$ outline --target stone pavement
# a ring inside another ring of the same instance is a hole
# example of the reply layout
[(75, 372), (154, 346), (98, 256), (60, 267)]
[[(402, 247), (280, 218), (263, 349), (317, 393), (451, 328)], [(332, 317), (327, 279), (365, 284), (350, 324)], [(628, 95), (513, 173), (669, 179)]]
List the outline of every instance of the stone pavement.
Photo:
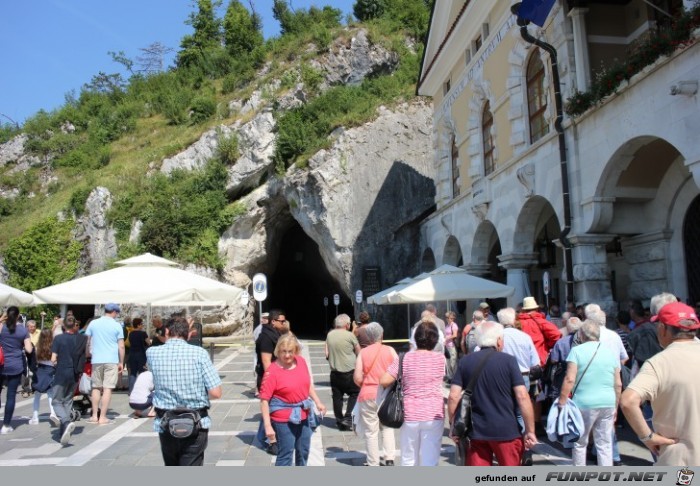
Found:
[[(50, 426), (46, 398), (42, 399), (39, 425), (27, 425), (32, 409), (33, 397), (22, 399), (19, 395), (12, 425), (16, 430), (11, 434), (0, 436), (0, 466), (160, 466), (162, 462), (157, 434), (152, 429), (152, 420), (131, 418), (127, 392), (115, 392), (108, 416), (116, 420), (113, 425), (92, 425), (85, 422), (85, 418), (77, 422), (71, 445), (67, 447), (60, 446), (57, 429)], [(252, 346), (234, 345), (230, 347), (219, 346), (214, 349), (214, 364), (223, 379), (223, 398), (212, 402), (210, 413), (213, 423), (205, 456), (205, 466), (273, 466), (275, 459), (253, 444), (259, 418), (259, 402), (254, 396), (255, 377), (252, 371), (253, 353)], [(328, 365), (324, 355), (323, 341), (304, 341), (304, 355), (310, 364), (317, 391), (329, 410), (323, 424), (313, 435), (309, 463), (315, 466), (361, 466), (365, 459), (363, 441), (350, 432), (341, 432), (336, 429), (333, 415)], [(621, 431), (620, 447), (624, 463), (628, 465), (649, 465), (649, 452), (638, 443), (629, 430)], [(536, 465), (570, 465), (570, 453), (558, 448), (541, 437), (542, 442), (535, 450), (534, 461)], [(440, 465), (454, 465), (454, 445), (449, 438), (443, 437)], [(397, 466), (400, 461), (397, 430)]]

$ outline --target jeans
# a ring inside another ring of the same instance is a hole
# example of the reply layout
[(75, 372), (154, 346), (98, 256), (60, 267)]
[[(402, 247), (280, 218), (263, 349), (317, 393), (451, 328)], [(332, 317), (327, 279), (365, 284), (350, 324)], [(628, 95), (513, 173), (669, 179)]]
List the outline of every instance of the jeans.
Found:
[[(345, 372), (331, 371), (330, 376), (330, 381), (332, 393), (333, 408), (336, 421), (339, 423), (344, 420), (350, 423), (352, 419), (351, 414), (357, 400), (360, 389), (354, 382), (353, 377), (353, 371)], [(347, 412), (343, 413), (343, 399), (344, 395), (348, 395), (348, 399), (346, 411)]]
[(614, 423), (613, 419), (615, 411), (614, 407), (609, 408), (583, 409), (581, 411), (584, 423), (584, 430), (580, 438), (576, 443), (572, 452), (573, 466), (586, 466), (586, 454), (589, 435), (593, 431), (594, 442), (597, 447), (597, 462), (598, 466), (613, 466), (612, 438), (614, 433)]
[(457, 348), (454, 346), (450, 347), (447, 347), (446, 350), (449, 355), (449, 357), (446, 362), (446, 373), (447, 377), (451, 380), (456, 370), (457, 366)]
[(59, 418), (62, 426), (64, 426), (71, 421), (71, 413), (76, 382), (70, 383), (55, 383), (52, 387), (52, 403), (54, 411)]
[(190, 437), (183, 439), (178, 439), (171, 436), (167, 430), (159, 434), (162, 454), (165, 466), (202, 466), (204, 459), (204, 452), (208, 443), (208, 429), (201, 429), (198, 433)]
[[(21, 381), (22, 373), (14, 375), (2, 375), (2, 383), (7, 386), (7, 391), (5, 409), (4, 414), (3, 425), (9, 426), (11, 422), (15, 408), (17, 391)], [(0, 385), (0, 391), (2, 388)]]
[(405, 422), (401, 427), (401, 435), (400, 439), (401, 449), (401, 460), (402, 466), (437, 466), (439, 461), (444, 424), (444, 420), (438, 420), (415, 422)]
[(294, 465), (299, 466), (306, 466), (308, 460), (310, 448), (310, 443), (312, 432), (308, 424), (308, 420), (304, 420), (299, 424), (295, 424), (287, 422), (271, 422), (275, 433), (278, 446), (278, 453), (275, 466), (292, 466), (292, 458), (294, 455)]

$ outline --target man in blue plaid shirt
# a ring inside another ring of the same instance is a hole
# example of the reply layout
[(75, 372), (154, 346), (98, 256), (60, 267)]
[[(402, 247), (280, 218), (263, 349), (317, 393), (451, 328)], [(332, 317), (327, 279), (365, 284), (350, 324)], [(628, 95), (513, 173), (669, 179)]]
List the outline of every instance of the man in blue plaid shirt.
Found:
[[(149, 369), (152, 371), (155, 388), (153, 402), (157, 415), (154, 421), (154, 428), (159, 434), (163, 457), (166, 466), (202, 466), (208, 441), (208, 430), (212, 422), (208, 415), (209, 399), (219, 399), (222, 395), (221, 379), (214, 368), (206, 351), (200, 347), (189, 345), (186, 341), (190, 327), (182, 317), (169, 319), (165, 331), (166, 341), (164, 345), (150, 348), (146, 352)], [(201, 427), (198, 432), (186, 438), (174, 438), (168, 430), (161, 430), (161, 419), (166, 411), (182, 408), (197, 410), (202, 418), (200, 422)]]

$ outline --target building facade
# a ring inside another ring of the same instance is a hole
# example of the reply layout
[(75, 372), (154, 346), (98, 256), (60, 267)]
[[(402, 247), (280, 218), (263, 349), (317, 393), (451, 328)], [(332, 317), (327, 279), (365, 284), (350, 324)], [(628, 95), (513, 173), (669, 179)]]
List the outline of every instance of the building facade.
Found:
[[(670, 291), (686, 302), (700, 300), (700, 111), (697, 91), (700, 69), (700, 29), (693, 23), (689, 40), (675, 43), (673, 51), (634, 71), (624, 72), (626, 60), (651, 40), (676, 28), (679, 17), (696, 7), (694, 2), (679, 0), (619, 0), (597, 1), (557, 0), (543, 27), (528, 25), (529, 34), (555, 48), (563, 103), (579, 91), (576, 100), (595, 95), (616, 71), (622, 81), (589, 109), (562, 118), (563, 141), (559, 135), (552, 56), (545, 50), (524, 40), (509, 0), (435, 1), (417, 92), (432, 98), (434, 105), (433, 135), (437, 209), (421, 224), (422, 272), (444, 263), (463, 266), (473, 274), (502, 282), (517, 288), (507, 304), (516, 306), (527, 294), (545, 302), (545, 271), (549, 276), (549, 298), (562, 304), (569, 298), (576, 303), (597, 302), (611, 313), (632, 298), (645, 302), (659, 291)], [(564, 247), (570, 248), (569, 272)]]

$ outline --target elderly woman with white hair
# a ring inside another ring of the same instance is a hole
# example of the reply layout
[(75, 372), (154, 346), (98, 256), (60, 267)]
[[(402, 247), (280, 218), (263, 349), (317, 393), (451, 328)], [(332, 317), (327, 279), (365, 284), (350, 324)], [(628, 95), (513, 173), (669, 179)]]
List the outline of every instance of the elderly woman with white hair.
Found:
[[(358, 434), (364, 438), (367, 454), (366, 466), (393, 466), (395, 457), (395, 443), (394, 430), (380, 424), (377, 414), (378, 408), (377, 395), (380, 379), (397, 356), (396, 351), (389, 346), (382, 344), (383, 330), (382, 326), (376, 322), (371, 322), (363, 326), (366, 338), (369, 343), (357, 356), (353, 377), (354, 382), (361, 388), (357, 399), (359, 411), (359, 423), (357, 428)], [(382, 437), (380, 450), (380, 431)]]
[(566, 360), (572, 348), (582, 343), (581, 342), (577, 332), (583, 323), (578, 317), (572, 316), (567, 319), (566, 329), (568, 334), (556, 342), (550, 353), (545, 371), (547, 375), (545, 380), (547, 384), (545, 392), (547, 397), (553, 400), (558, 399), (566, 372), (567, 365)]
[(565, 405), (570, 395), (580, 410), (584, 421), (584, 430), (574, 447), (572, 454), (573, 466), (585, 466), (588, 441), (592, 431), (597, 453), (598, 466), (613, 466), (613, 437), (615, 417), (620, 398), (621, 389), (620, 364), (618, 357), (614, 354), (599, 341), (601, 329), (596, 323), (586, 320), (578, 331), (582, 343), (572, 349), (567, 358), (567, 370), (558, 401), (560, 408)]

